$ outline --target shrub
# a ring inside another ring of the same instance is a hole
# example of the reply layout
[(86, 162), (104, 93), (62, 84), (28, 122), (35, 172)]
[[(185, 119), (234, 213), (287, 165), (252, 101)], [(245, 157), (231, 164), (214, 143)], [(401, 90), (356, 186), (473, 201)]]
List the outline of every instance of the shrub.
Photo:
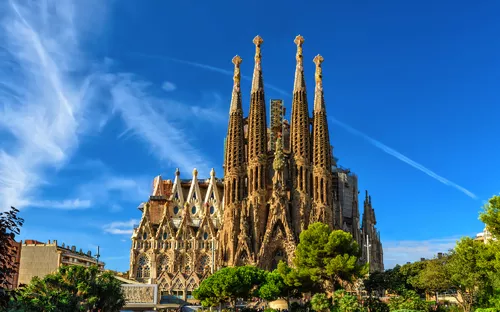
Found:
[(377, 298), (370, 297), (365, 300), (363, 305), (364, 305), (365, 308), (369, 309), (370, 312), (389, 312), (389, 306), (385, 303), (381, 301)]

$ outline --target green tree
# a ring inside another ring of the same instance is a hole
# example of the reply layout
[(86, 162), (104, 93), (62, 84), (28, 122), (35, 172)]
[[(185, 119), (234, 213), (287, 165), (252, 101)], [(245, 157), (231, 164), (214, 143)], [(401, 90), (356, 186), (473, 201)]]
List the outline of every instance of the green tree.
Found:
[(311, 279), (329, 291), (334, 291), (337, 286), (343, 283), (353, 283), (351, 282), (367, 273), (367, 266), (358, 264), (358, 259), (360, 255), (360, 250), (358, 245), (353, 239), (351, 234), (340, 230), (331, 231), (327, 225), (319, 222), (310, 225), (307, 230), (302, 231), (300, 235), (300, 242), (297, 247), (296, 254), (294, 262), (299, 271), (310, 275)]
[(488, 230), (494, 237), (500, 238), (500, 196), (493, 196), (483, 208), (483, 212), (481, 213), (479, 218), (482, 222), (486, 224)]
[(103, 311), (110, 312), (119, 311), (124, 306), (125, 302), (124, 296), (121, 287), (121, 282), (114, 278), (113, 274), (108, 272), (100, 273), (96, 266), (86, 267), (76, 265), (61, 267), (56, 273), (47, 275), (43, 279), (36, 277), (26, 286), (18, 290), (18, 298), (17, 302), (13, 303), (13, 310), (20, 309), (25, 312), (54, 311), (60, 312), (83, 311)]
[(452, 288), (456, 289), (457, 293), (456, 299), (465, 312), (470, 312), (478, 296), (484, 288), (488, 286), (488, 268), (494, 260), (495, 256), (488, 247), (487, 245), (482, 242), (474, 240), (470, 238), (462, 238), (457, 244), (455, 248), (451, 253), (449, 259), (446, 264), (446, 268), (449, 274), (450, 284)]
[(402, 310), (424, 311), (425, 312), (430, 310), (430, 305), (424, 300), (419, 296), (419, 294), (412, 290), (407, 290), (409, 291), (404, 291), (400, 296), (394, 297), (389, 300), (389, 307), (391, 311)]
[(333, 311), (338, 312), (362, 312), (366, 310), (358, 301), (357, 297), (349, 294), (342, 290), (336, 290), (333, 296)]
[(426, 264), (425, 260), (406, 264), (400, 267), (399, 272), (403, 282), (404, 282), (403, 289), (400, 290), (400, 294), (405, 292), (407, 290), (412, 290), (416, 292), (420, 295), (424, 295), (426, 290), (420, 286), (419, 279), (420, 274), (424, 269)]
[(389, 312), (389, 306), (377, 298), (371, 297), (364, 300), (363, 304), (365, 308), (366, 308), (368, 312)]
[(370, 296), (375, 292), (381, 292), (385, 290), (388, 286), (387, 284), (387, 280), (388, 274), (385, 273), (387, 272), (373, 272), (366, 278), (363, 281), (365, 289), (370, 295)]
[(276, 270), (267, 274), (266, 273), (265, 283), (261, 285), (258, 291), (259, 297), (265, 300), (270, 301), (276, 300), (280, 298), (284, 298), (288, 299), (287, 285), (284, 282), (283, 278), (280, 273)]
[(384, 281), (386, 286), (385, 290), (395, 294), (401, 294), (405, 291), (410, 287), (406, 282), (406, 278), (401, 272), (401, 266), (397, 264), (394, 268), (386, 270), (383, 274), (384, 274)]
[(426, 292), (434, 293), (435, 297), (436, 303), (438, 303), (438, 292), (448, 290), (451, 286), (448, 273), (446, 267), (448, 257), (444, 256), (446, 257), (431, 259), (433, 260), (426, 260), (423, 270), (419, 273), (418, 277), (413, 283), (421, 289), (425, 289)]
[(15, 259), (15, 255), (13, 251), (15, 239), (15, 236), (19, 234), (24, 221), (23, 219), (17, 216), (19, 210), (13, 207), (11, 207), (8, 211), (0, 213), (0, 309), (6, 308), (10, 300), (11, 293), (7, 290), (16, 285), (10, 285), (10, 278), (14, 272), (16, 272), (18, 268)]
[(266, 272), (253, 266), (243, 266), (241, 267), (229, 267), (221, 269), (216, 272), (203, 281), (193, 294), (195, 299), (199, 300), (204, 307), (209, 307), (228, 302), (235, 308), (237, 298), (247, 299), (252, 296), (257, 295), (258, 290), (258, 286), (266, 281)]
[(320, 312), (329, 312), (332, 306), (332, 302), (331, 301), (327, 296), (326, 294), (322, 293), (317, 293), (312, 297), (311, 302), (311, 306), (315, 311)]

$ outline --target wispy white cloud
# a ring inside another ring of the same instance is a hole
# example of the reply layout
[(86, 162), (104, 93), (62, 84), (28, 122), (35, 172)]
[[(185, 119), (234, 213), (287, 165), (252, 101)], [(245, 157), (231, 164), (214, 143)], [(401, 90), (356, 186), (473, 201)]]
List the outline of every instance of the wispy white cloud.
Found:
[(161, 114), (161, 106), (167, 104), (162, 99), (152, 96), (147, 92), (147, 88), (151, 86), (148, 82), (140, 80), (132, 74), (108, 74), (107, 78), (110, 88), (114, 110), (121, 116), (126, 125), (128, 132), (134, 134), (148, 144), (153, 154), (163, 161), (167, 161), (183, 170), (191, 171), (193, 167), (204, 168), (210, 168), (205, 158), (205, 154), (195, 148), (190, 141), (185, 130), (180, 123), (176, 123), (174, 118), (170, 118), (167, 114)]
[[(150, 83), (127, 73), (119, 74), (111, 72), (113, 61), (109, 59), (95, 61), (85, 52), (86, 34), (96, 38), (99, 25), (104, 25), (106, 6), (102, 1), (59, 1), (55, 0), (39, 1), (7, 1), (0, 3), (0, 58), (0, 139), (9, 138), (9, 151), (4, 144), (0, 149), (0, 211), (12, 206), (20, 207), (31, 205), (40, 207), (65, 209), (85, 207), (93, 203), (92, 199), (81, 197), (59, 201), (40, 201), (40, 187), (51, 182), (46, 169), (62, 169), (77, 149), (82, 135), (102, 129), (111, 114), (111, 109), (122, 117), (129, 133), (134, 134), (150, 146), (152, 152), (161, 160), (169, 162), (190, 172), (193, 167), (209, 167), (203, 153), (195, 149), (177, 118), (157, 112), (165, 109), (154, 105), (167, 103), (149, 93)], [(190, 106), (193, 111), (210, 117), (210, 108)], [(180, 111), (189, 107), (179, 102)], [(171, 91), (176, 85), (163, 85)], [(111, 95), (110, 101), (104, 96)]]
[(437, 174), (431, 170), (418, 163), (397, 151), (390, 147), (378, 141), (342, 122), (330, 116), (331, 121), (345, 129), (351, 133), (364, 139), (374, 146), (386, 153), (409, 165), (433, 178), (441, 183), (454, 188), (474, 199), (477, 199), (477, 196), (473, 193), (465, 188)]
[(43, 169), (47, 167), (60, 168), (78, 145), (78, 134), (87, 127), (87, 122), (93, 122), (93, 118), (84, 119), (83, 114), (96, 92), (93, 82), (93, 75), (82, 69), (82, 54), (79, 44), (80, 35), (76, 26), (79, 22), (75, 15), (76, 10), (71, 2), (31, 1), (3, 1), (0, 5), (1, 16), (0, 25), (0, 46), (2, 46), (0, 70), (0, 128), (10, 133), (15, 139), (15, 147), (8, 151), (0, 149), (0, 211), (12, 205), (21, 206), (29, 201), (29, 197), (37, 187), (44, 183)]
[(29, 201), (23, 204), (23, 206), (28, 206), (38, 208), (60, 209), (61, 210), (77, 210), (90, 208), (92, 206), (92, 202), (87, 199), (82, 200), (77, 198), (78, 199), (57, 201), (51, 200)]
[(166, 91), (167, 92), (171, 92), (176, 90), (177, 88), (177, 87), (174, 83), (167, 81), (165, 81), (162, 85), (162, 89)]
[[(209, 65), (190, 61), (174, 58), (173, 57), (156, 55), (139, 53), (132, 53), (130, 54), (148, 58), (161, 59), (183, 64), (202, 69), (222, 74), (232, 77), (234, 74), (232, 70), (227, 70), (222, 68), (216, 67)], [(284, 90), (271, 84), (265, 83), (265, 87), (270, 89), (285, 96), (290, 97), (291, 93)], [(251, 76), (242, 75), (241, 78), (248, 81), (252, 80)]]
[(446, 253), (455, 246), (456, 241), (460, 239), (460, 235), (455, 237), (441, 238), (437, 239), (421, 240), (422, 241), (414, 240), (390, 241), (383, 241), (384, 259), (385, 268), (391, 268), (398, 264), (402, 265), (411, 262), (418, 261), (422, 258), (430, 259), (436, 256), (438, 252)]
[(104, 232), (112, 234), (121, 235), (131, 235), (133, 232), (133, 226), (139, 223), (139, 220), (135, 219), (132, 219), (128, 221), (117, 221), (106, 224), (103, 228)]

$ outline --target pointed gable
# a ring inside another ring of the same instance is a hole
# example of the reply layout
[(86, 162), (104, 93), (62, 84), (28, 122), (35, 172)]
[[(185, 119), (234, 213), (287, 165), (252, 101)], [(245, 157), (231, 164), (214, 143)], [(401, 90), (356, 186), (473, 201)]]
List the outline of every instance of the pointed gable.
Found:
[(182, 218), (180, 223), (178, 229), (176, 236), (176, 239), (188, 239), (192, 238), (196, 235), (195, 234), (191, 226), (192, 222), (191, 217), (191, 215), (189, 211), (190, 207), (189, 203), (185, 203), (185, 206), (182, 213)]
[(150, 203), (146, 203), (144, 206), (143, 216), (142, 216), (141, 220), (137, 229), (134, 233), (132, 237), (133, 238), (144, 239), (144, 232), (146, 235), (146, 239), (150, 239), (153, 235), (153, 231), (151, 227), (150, 214)]
[(163, 185), (163, 181), (161, 175), (158, 175), (158, 176), (154, 178), (153, 185), (153, 189), (152, 196), (163, 196), (164, 194)]
[[(216, 231), (211, 218), (210, 219), (209, 213), (210, 207), (206, 204), (205, 209), (206, 211), (199, 226), (199, 229), (197, 233), (197, 239), (210, 240), (216, 237)], [(207, 233), (207, 235), (204, 234)]]
[(190, 211), (189, 211), (192, 216), (197, 216), (201, 215), (202, 211), (201, 212), (202, 195), (197, 177), (198, 173), (196, 167), (193, 171), (193, 176), (191, 181), (191, 185), (186, 199), (186, 202), (190, 204)]
[[(175, 237), (175, 230), (172, 221), (167, 212), (165, 208), (165, 210), (163, 216), (158, 228), (156, 235), (156, 239), (161, 240), (166, 240)], [(166, 206), (164, 207), (168, 207), (168, 203), (164, 205)]]
[(184, 204), (185, 200), (183, 194), (182, 188), (181, 186), (180, 171), (177, 167), (175, 175), (174, 183), (172, 187), (172, 194), (170, 198), (171, 201), (177, 203), (182, 206)]
[(210, 175), (209, 183), (206, 194), (204, 203), (210, 208), (204, 212), (209, 215), (218, 217), (222, 216), (222, 212), (220, 208), (222, 203), (222, 199), (219, 191), (217, 185), (217, 180), (215, 176), (215, 170), (212, 168)]

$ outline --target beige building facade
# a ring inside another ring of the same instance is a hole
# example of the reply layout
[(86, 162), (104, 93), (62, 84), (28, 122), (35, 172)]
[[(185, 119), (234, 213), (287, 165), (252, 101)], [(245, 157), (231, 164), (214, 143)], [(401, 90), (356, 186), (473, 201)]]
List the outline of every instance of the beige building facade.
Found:
[[(57, 240), (51, 241), (44, 243), (34, 240), (27, 240), (21, 243), (21, 247), (19, 269), (18, 285), (29, 284), (32, 278), (36, 276), (42, 278), (47, 275), (54, 273), (63, 265), (80, 265), (87, 266), (96, 265), (96, 259), (93, 258), (90, 251), (83, 253), (81, 249), (77, 251), (75, 246), (58, 245)], [(99, 261), (99, 268), (104, 271), (104, 263)]]

